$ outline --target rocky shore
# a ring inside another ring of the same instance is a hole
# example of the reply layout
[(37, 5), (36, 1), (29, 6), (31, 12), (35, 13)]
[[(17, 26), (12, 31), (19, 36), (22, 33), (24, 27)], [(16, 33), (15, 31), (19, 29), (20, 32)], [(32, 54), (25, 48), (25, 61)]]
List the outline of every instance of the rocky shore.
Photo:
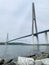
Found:
[[(16, 62), (13, 61), (14, 59), (10, 59), (6, 63), (5, 60), (0, 58), (0, 65), (29, 65), (29, 64), (31, 62), (31, 63), (33, 62), (34, 63), (34, 65), (44, 65), (44, 63), (49, 63), (49, 54), (47, 53), (42, 52), (42, 53), (39, 54), (35, 54), (27, 57), (18, 57)], [(27, 64), (24, 63), (27, 63)], [(33, 59), (33, 60), (32, 60)], [(32, 61), (32, 62), (31, 61)], [(18, 63), (17, 63), (18, 62)], [(47, 64), (46, 65), (47, 65)], [(49, 64), (48, 64), (49, 65)]]

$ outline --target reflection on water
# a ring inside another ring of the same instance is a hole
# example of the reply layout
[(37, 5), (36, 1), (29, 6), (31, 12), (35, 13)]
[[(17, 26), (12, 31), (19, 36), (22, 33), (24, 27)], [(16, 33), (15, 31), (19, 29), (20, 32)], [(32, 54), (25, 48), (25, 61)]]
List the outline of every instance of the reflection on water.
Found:
[[(4, 58), (2, 57), (6, 58), (4, 57), (12, 57), (13, 58), (19, 56), (26, 56), (34, 53), (35, 51), (36, 53), (37, 47), (30, 46), (26, 46), (16, 45), (7, 45), (7, 48), (6, 45), (0, 45), (0, 57)], [(48, 48), (43, 46), (42, 48), (40, 45), (40, 51), (45, 51), (45, 49)], [(34, 49), (33, 50), (33, 48), (34, 48)]]

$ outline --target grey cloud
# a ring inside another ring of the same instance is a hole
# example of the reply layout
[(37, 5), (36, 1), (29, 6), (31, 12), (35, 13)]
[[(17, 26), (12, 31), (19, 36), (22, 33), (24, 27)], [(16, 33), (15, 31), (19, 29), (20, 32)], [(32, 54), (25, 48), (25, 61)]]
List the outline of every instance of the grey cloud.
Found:
[[(49, 1), (43, 0), (27, 0), (28, 1), (24, 0), (25, 1), (21, 0), (13, 0), (15, 1), (11, 0), (13, 1), (10, 0), (6, 1), (8, 0), (3, 1), (3, 0), (2, 1), (0, 0), (0, 19), (1, 17), (0, 22), (0, 30), (2, 33), (2, 34), (6, 36), (5, 34), (8, 32), (10, 36), (9, 37), (10, 39), (23, 35), (30, 34), (31, 33), (31, 29), (32, 25), (31, 27), (32, 23), (32, 2), (34, 1), (35, 5), (36, 17), (38, 27), (38, 31), (43, 31), (41, 30), (49, 29), (49, 24), (48, 26), (49, 22), (49, 14), (48, 16), (49, 10), (49, 2), (48, 4)], [(3, 38), (2, 35), (1, 38)], [(47, 7), (47, 5), (48, 5), (48, 6)], [(41, 24), (41, 25), (40, 26), (40, 24)], [(21, 35), (21, 33), (22, 33), (22, 34)]]

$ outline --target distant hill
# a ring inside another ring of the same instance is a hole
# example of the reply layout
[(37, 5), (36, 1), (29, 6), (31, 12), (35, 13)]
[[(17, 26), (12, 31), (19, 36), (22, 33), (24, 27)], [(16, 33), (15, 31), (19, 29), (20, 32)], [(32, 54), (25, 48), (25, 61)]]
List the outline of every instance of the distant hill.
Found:
[[(8, 46), (9, 45), (23, 45), (30, 46), (31, 45), (32, 47), (32, 44), (22, 43), (17, 42), (13, 42), (11, 43), (7, 43)], [(5, 45), (6, 43), (7, 42), (0, 42), (0, 45)]]

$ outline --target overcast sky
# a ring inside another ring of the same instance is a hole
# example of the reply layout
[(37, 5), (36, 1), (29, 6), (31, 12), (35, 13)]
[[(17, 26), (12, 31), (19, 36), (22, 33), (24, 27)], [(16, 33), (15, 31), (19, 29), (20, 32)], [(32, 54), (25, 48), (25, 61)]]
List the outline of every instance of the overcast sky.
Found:
[[(38, 31), (40, 31), (44, 30), (49, 29), (49, 0), (0, 0), (0, 41), (6, 41), (6, 36), (8, 32), (9, 34), (9, 39), (11, 39), (19, 37), (25, 35), (30, 34), (32, 29), (31, 30), (32, 26), (32, 2), (36, 3), (35, 4), (36, 18), (38, 27)], [(24, 41), (29, 41), (29, 39), (28, 39)]]

